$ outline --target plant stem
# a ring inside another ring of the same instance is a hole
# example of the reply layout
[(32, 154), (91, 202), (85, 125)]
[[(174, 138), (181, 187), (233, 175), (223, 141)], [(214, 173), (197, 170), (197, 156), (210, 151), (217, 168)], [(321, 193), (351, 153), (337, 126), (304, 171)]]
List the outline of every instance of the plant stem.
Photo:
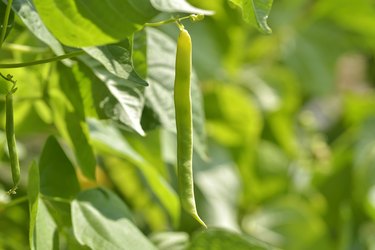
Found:
[(2, 46), (3, 42), (5, 39), (6, 32), (8, 24), (9, 17), (13, 0), (8, 0), (8, 1), (7, 5), (3, 22), (3, 27), (1, 31), (0, 40), (0, 49)]
[(3, 43), (3, 45), (2, 49), (5, 50), (21, 52), (26, 53), (37, 53), (35, 54), (45, 53), (49, 51), (49, 48), (47, 47), (36, 47), (24, 45), (11, 43)]
[(145, 23), (144, 26), (153, 27), (157, 27), (165, 24), (172, 23), (177, 21), (181, 21), (187, 19), (188, 19), (192, 16), (190, 15), (182, 17), (173, 17), (169, 19), (158, 22), (152, 23)]
[(0, 64), (0, 68), (18, 68), (36, 65), (52, 62), (57, 61), (61, 61), (61, 60), (74, 57), (84, 54), (84, 51), (82, 50), (78, 50), (80, 51), (77, 51), (54, 57), (45, 59), (28, 62), (22, 63), (4, 64)]
[(7, 203), (2, 206), (0, 204), (0, 208), (2, 209), (5, 209), (19, 204), (27, 201), (28, 199), (28, 197), (27, 196), (23, 196), (21, 197), (20, 197), (11, 201), (8, 203)]

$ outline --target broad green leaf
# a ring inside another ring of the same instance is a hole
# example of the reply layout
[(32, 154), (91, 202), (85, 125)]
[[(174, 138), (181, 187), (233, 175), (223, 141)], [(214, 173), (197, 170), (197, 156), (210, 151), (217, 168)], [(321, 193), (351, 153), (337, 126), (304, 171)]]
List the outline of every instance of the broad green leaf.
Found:
[(151, 19), (157, 12), (151, 5), (148, 0), (113, 0), (109, 1), (95, 0), (88, 2), (84, 0), (34, 0), (34, 3), (44, 23), (51, 31), (63, 44), (74, 47), (80, 47), (102, 45), (119, 41), (124, 39), (142, 27), (144, 23)]
[[(86, 56), (79, 57), (92, 71), (92, 73), (87, 69), (81, 68), (88, 77), (93, 73), (98, 78), (103, 82), (108, 90), (108, 95), (100, 103), (100, 105), (107, 117), (122, 124), (141, 135), (145, 135), (140, 122), (145, 100), (144, 95), (144, 88), (145, 82), (140, 78), (137, 79), (138, 82), (123, 79), (109, 72), (103, 65), (93, 58)], [(95, 92), (101, 90), (96, 90), (95, 86), (91, 89)], [(96, 79), (95, 83), (100, 84)], [(100, 59), (104, 61), (104, 58)]]
[(34, 245), (30, 247), (33, 247), (38, 250), (41, 249), (58, 249), (58, 233), (57, 226), (50, 213), (47, 208), (46, 204), (38, 197), (37, 213), (35, 226), (34, 237)]
[(76, 176), (74, 167), (57, 141), (55, 137), (51, 136), (47, 140), (41, 155), (39, 164), (40, 168), (40, 192), (47, 196), (67, 198), (68, 199), (74, 197), (80, 190), (78, 182)]
[(103, 46), (93, 47), (87, 47), (83, 49), (92, 57), (98, 61), (111, 73), (117, 76), (135, 84), (135, 85), (148, 86), (147, 82), (140, 78), (134, 70), (132, 59), (132, 50), (131, 45), (128, 39), (126, 39), (116, 44), (112, 44)]
[[(146, 90), (145, 94), (147, 101), (151, 104), (150, 106), (158, 116), (160, 122), (165, 129), (175, 133), (176, 129), (174, 103), (173, 97), (175, 68), (176, 42), (174, 41), (162, 32), (151, 28), (146, 29), (147, 41), (147, 62), (148, 66), (147, 71), (148, 75), (147, 79), (150, 85)], [(193, 116), (194, 149), (201, 157), (206, 158), (206, 136), (204, 126), (204, 114), (202, 100), (201, 91), (198, 85), (198, 80), (195, 74), (193, 72), (191, 82), (192, 108)]]
[(80, 193), (77, 198), (72, 203), (72, 218), (74, 234), (80, 243), (89, 247), (94, 250), (111, 249), (115, 250), (134, 249), (156, 249), (152, 244), (133, 223), (129, 210), (123, 202), (114, 194), (108, 190), (100, 189), (94, 189)]
[(189, 13), (198, 14), (209, 15), (213, 15), (214, 13), (213, 11), (200, 9), (193, 6), (184, 0), (150, 0), (150, 1), (154, 8), (163, 12), (178, 12)]
[(35, 8), (31, 0), (13, 0), (12, 7), (15, 12), (30, 31), (39, 39), (45, 43), (53, 50), (55, 54), (60, 55), (65, 53), (62, 46), (56, 39), (49, 31), (45, 26)]
[(196, 234), (193, 238), (187, 250), (225, 250), (229, 249), (244, 250), (250, 250), (248, 249), (257, 250), (266, 250), (277, 249), (273, 247), (252, 237), (245, 235), (236, 233), (222, 229), (209, 229)]
[(109, 155), (114, 155), (129, 162), (138, 168), (150, 189), (162, 206), (167, 212), (174, 224), (177, 223), (179, 216), (179, 204), (177, 195), (175, 192), (158, 172), (157, 169), (148, 162), (144, 160), (142, 156), (137, 153), (128, 143), (115, 127), (101, 123), (90, 119), (90, 131), (94, 144), (99, 151), (103, 153), (107, 153)]
[(261, 31), (269, 35), (272, 31), (270, 27), (268, 26), (267, 22), (268, 16), (270, 12), (272, 6), (273, 0), (228, 0), (233, 3), (242, 9), (243, 17), (245, 21), (256, 26)]

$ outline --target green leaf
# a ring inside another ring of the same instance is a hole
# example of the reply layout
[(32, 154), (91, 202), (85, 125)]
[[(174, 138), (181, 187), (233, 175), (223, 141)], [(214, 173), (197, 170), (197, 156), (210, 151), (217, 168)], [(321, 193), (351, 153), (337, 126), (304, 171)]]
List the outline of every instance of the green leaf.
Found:
[(151, 19), (157, 12), (151, 5), (148, 0), (113, 0), (109, 1), (97, 0), (91, 0), (89, 3), (84, 0), (34, 0), (34, 3), (44, 23), (51, 31), (63, 44), (74, 47), (78, 47), (102, 45), (119, 41), (124, 39), (142, 27), (144, 23)]
[[(120, 78), (127, 80), (125, 84), (132, 86), (131, 83), (134, 83), (135, 85), (148, 86), (147, 82), (139, 77), (137, 73), (134, 70), (132, 59), (132, 50), (131, 45), (128, 39), (127, 39), (117, 43), (104, 46), (94, 47), (88, 47), (84, 49), (89, 55), (98, 61), (111, 73)], [(128, 84), (127, 81), (132, 82)]]
[(31, 0), (13, 0), (12, 7), (15, 12), (22, 21), (31, 32), (39, 39), (45, 43), (53, 50), (55, 54), (60, 55), (65, 54), (62, 46), (56, 39), (48, 30), (45, 26), (35, 8)]
[(242, 9), (243, 17), (246, 22), (254, 25), (259, 28), (258, 29), (264, 33), (269, 34), (272, 32), (271, 28), (268, 26), (267, 22), (268, 16), (270, 12), (272, 6), (273, 0), (228, 0), (233, 3)]
[(72, 198), (79, 192), (80, 188), (76, 177), (75, 170), (72, 164), (57, 141), (55, 137), (50, 136), (47, 140), (41, 155), (40, 162), (40, 189), (41, 193), (47, 196), (67, 198)]
[(150, 0), (150, 1), (154, 8), (163, 12), (172, 12), (172, 13), (176, 12), (191, 13), (195, 14), (212, 15), (214, 14), (214, 12), (209, 10), (205, 10), (198, 8), (194, 7), (184, 0)]
[[(143, 108), (145, 100), (144, 95), (144, 88), (145, 82), (140, 78), (138, 78), (137, 82), (126, 80), (115, 75), (108, 71), (103, 65), (93, 58), (85, 56), (79, 58), (90, 68), (97, 78), (99, 78), (105, 85), (109, 92), (108, 91), (109, 96), (106, 96), (100, 103), (101, 106), (106, 116), (111, 119), (125, 125), (139, 134), (144, 136), (144, 132), (140, 123)], [(86, 76), (91, 74), (87, 69), (84, 69)], [(101, 60), (105, 60), (103, 57)], [(142, 81), (142, 84), (138, 83)]]
[(81, 244), (89, 246), (92, 250), (111, 249), (115, 250), (132, 249), (156, 249), (151, 243), (132, 222), (129, 210), (123, 202), (114, 194), (108, 190), (100, 189), (93, 189), (80, 193), (72, 203), (72, 217), (74, 233), (77, 239)]
[(129, 162), (138, 168), (142, 174), (145, 181), (153, 194), (167, 212), (174, 224), (177, 223), (179, 216), (179, 201), (176, 193), (172, 188), (158, 172), (153, 165), (146, 161), (144, 159), (138, 152), (133, 149), (115, 127), (103, 124), (90, 118), (90, 131), (94, 144), (99, 151), (110, 155), (114, 155)]
[[(151, 28), (146, 28), (147, 40), (147, 51), (148, 77), (147, 79), (150, 84), (145, 93), (147, 100), (151, 105), (150, 106), (158, 116), (160, 122), (164, 128), (172, 132), (176, 133), (174, 102), (173, 97), (175, 68), (176, 42), (174, 41), (161, 31)], [(201, 92), (198, 85), (198, 80), (194, 72), (191, 81), (192, 105), (193, 118), (194, 148), (199, 155), (204, 158), (206, 157), (206, 135), (204, 127), (204, 115)]]
[(252, 237), (236, 233), (222, 229), (209, 229), (194, 235), (191, 243), (187, 249), (190, 250), (225, 250), (229, 249), (244, 250), (250, 250), (248, 249), (257, 250), (263, 250), (276, 249)]
[[(58, 128), (65, 131), (62, 134), (68, 136), (68, 140), (72, 146), (80, 168), (85, 176), (95, 181), (95, 175), (96, 159), (92, 149), (88, 131), (88, 127), (85, 121), (85, 115), (82, 97), (81, 98), (79, 85), (75, 81), (74, 75), (70, 69), (58, 63), (59, 76), (60, 74), (59, 84), (63, 94), (65, 95), (67, 101), (60, 104), (66, 108), (61, 107), (60, 112), (55, 112), (55, 118), (60, 119)], [(60, 100), (51, 100), (55, 102), (60, 102)]]
[(40, 249), (55, 249), (54, 247), (57, 242), (56, 238), (57, 236), (57, 227), (45, 204), (39, 197), (40, 182), (39, 171), (38, 165), (34, 161), (30, 167), (29, 174), (28, 190), (29, 206), (30, 215), (29, 230), (29, 242), (31, 250)]

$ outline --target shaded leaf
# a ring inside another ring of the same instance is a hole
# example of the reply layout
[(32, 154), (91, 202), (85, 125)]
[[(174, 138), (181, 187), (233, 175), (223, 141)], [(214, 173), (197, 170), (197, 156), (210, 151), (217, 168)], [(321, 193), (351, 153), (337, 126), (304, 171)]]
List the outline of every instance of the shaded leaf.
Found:
[[(139, 83), (121, 78), (109, 72), (103, 65), (93, 58), (87, 56), (79, 58), (90, 68), (97, 78), (104, 82), (109, 92), (108, 91), (109, 96), (105, 97), (100, 103), (101, 108), (103, 109), (106, 116), (111, 119), (125, 125), (139, 134), (144, 136), (144, 132), (140, 123), (143, 108), (145, 100), (144, 95), (144, 87)], [(140, 81), (144, 86), (145, 82), (140, 78), (136, 81)], [(86, 75), (90, 74), (86, 68), (85, 71)], [(93, 88), (93, 92), (100, 91)]]
[(57, 141), (55, 137), (51, 136), (47, 139), (40, 160), (40, 192), (47, 196), (67, 198), (71, 198), (75, 196), (80, 190), (73, 165), (72, 164)]

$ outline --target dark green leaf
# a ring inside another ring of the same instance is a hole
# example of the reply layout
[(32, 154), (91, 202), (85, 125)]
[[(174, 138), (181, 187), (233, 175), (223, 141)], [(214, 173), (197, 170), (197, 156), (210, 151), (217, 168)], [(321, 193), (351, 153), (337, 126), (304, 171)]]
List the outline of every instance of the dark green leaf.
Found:
[(40, 189), (41, 193), (47, 196), (67, 198), (72, 198), (78, 193), (80, 189), (76, 176), (74, 167), (57, 141), (55, 137), (50, 136), (47, 140), (42, 153), (40, 160)]
[[(86, 56), (80, 58), (93, 72), (105, 85), (107, 87), (109, 96), (105, 97), (100, 103), (101, 108), (103, 109), (106, 116), (111, 119), (125, 125), (129, 129), (136, 131), (139, 135), (145, 135), (140, 122), (145, 100), (144, 95), (144, 87), (139, 84), (142, 80), (144, 86), (145, 82), (140, 78), (137, 79), (138, 83), (128, 80), (119, 77), (111, 73), (100, 63), (91, 57)], [(91, 74), (85, 70), (86, 74)], [(99, 90), (93, 89), (94, 92)]]

